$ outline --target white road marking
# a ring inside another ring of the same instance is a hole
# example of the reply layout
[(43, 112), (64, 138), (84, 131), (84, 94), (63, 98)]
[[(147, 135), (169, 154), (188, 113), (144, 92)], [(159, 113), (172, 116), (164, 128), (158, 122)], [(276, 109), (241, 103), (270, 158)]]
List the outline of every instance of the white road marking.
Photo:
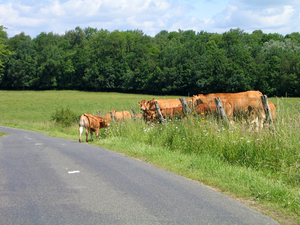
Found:
[(80, 173), (80, 171), (68, 171), (68, 174)]

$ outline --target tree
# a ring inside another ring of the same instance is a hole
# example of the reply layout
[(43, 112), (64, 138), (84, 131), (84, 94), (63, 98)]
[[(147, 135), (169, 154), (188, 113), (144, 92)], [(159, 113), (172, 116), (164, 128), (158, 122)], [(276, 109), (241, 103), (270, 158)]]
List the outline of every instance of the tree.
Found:
[(4, 81), (7, 88), (12, 89), (27, 89), (34, 88), (34, 82), (36, 78), (37, 63), (36, 56), (36, 52), (33, 47), (32, 43), (29, 39), (21, 43), (16, 50), (15, 54), (10, 56), (10, 58), (6, 65), (5, 76)]
[(17, 49), (20, 44), (26, 41), (31, 41), (31, 37), (30, 36), (26, 36), (24, 32), (22, 32), (18, 35), (16, 35), (8, 40), (7, 43), (8, 46), (11, 51), (15, 51)]
[(9, 57), (12, 53), (8, 48), (8, 46), (4, 44), (5, 38), (7, 35), (5, 31), (3, 30), (7, 28), (4, 28), (2, 24), (0, 27), (0, 83), (1, 83), (3, 76), (3, 72), (4, 66), (7, 61)]

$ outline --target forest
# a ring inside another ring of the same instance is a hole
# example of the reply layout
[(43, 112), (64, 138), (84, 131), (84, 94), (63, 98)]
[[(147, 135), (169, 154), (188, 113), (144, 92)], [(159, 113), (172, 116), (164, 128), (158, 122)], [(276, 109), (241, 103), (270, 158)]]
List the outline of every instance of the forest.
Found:
[(279, 96), (300, 97), (300, 32), (295, 32), (284, 36), (277, 33), (264, 33), (260, 30), (256, 30), (249, 34), (239, 28), (230, 30), (221, 34), (202, 31), (197, 33), (193, 30), (168, 32), (164, 30), (152, 37), (144, 34), (142, 30), (112, 31), (88, 27), (83, 29), (79, 27), (67, 31), (62, 35), (42, 32), (33, 39), (23, 32), (8, 39), (5, 26), (0, 26), (0, 90), (72, 90), (131, 93), (162, 95), (181, 95), (188, 96), (201, 93), (205, 94), (219, 92), (230, 93), (251, 90), (258, 90), (270, 97)]

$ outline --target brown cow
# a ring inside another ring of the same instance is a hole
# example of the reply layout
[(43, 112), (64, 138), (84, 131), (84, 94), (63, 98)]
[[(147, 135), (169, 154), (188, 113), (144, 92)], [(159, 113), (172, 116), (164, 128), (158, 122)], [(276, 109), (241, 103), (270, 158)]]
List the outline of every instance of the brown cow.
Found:
[[(164, 108), (160, 109), (161, 113), (164, 118), (166, 118), (166, 116), (170, 118), (174, 118), (176, 116), (181, 116), (185, 115), (183, 113), (182, 106), (178, 106), (176, 107), (168, 108)], [(144, 111), (146, 116), (146, 120), (149, 121), (153, 121), (158, 118), (158, 114), (156, 109), (151, 109), (153, 110), (146, 110)]]
[[(137, 104), (141, 106), (141, 110), (148, 110), (155, 109), (155, 105), (154, 103), (156, 100), (161, 110), (162, 109), (166, 108), (165, 109), (177, 107), (181, 106), (181, 101), (178, 99), (157, 99), (153, 98), (153, 99), (149, 101), (143, 100), (141, 102), (137, 102)], [(188, 104), (192, 103), (193, 107), (199, 98), (195, 94), (194, 96), (187, 99), (186, 101)]]
[[(112, 112), (115, 118), (115, 120), (122, 120), (126, 119), (131, 118), (130, 112), (126, 111), (118, 112), (114, 110), (109, 111)], [(108, 119), (109, 122), (112, 118), (111, 119), (111, 114), (109, 113), (105, 115), (105, 118)]]
[[(209, 113), (215, 114), (216, 112), (216, 105), (214, 101), (213, 102), (200, 104), (198, 105), (194, 108), (194, 112), (198, 112), (196, 113), (201, 114), (207, 115)], [(232, 103), (230, 102), (223, 102), (222, 100), (222, 103), (225, 113), (230, 121), (231, 120), (233, 119), (233, 110)]]
[[(164, 117), (167, 116), (171, 118), (172, 118), (176, 115), (183, 115), (182, 106), (181, 101), (178, 99), (157, 99), (153, 98), (153, 99), (149, 101), (143, 100), (141, 102), (137, 102), (137, 104), (141, 106), (141, 110), (142, 110), (145, 116), (144, 118), (148, 121), (153, 121), (157, 116), (156, 108), (154, 103), (156, 100), (158, 104), (162, 114)], [(189, 106), (193, 108), (196, 103), (198, 98), (197, 96), (192, 96), (194, 97), (189, 98), (186, 100)]]
[(79, 123), (79, 142), (81, 142), (81, 136), (84, 126), (86, 129), (86, 142), (88, 142), (88, 133), (90, 132), (91, 137), (91, 141), (93, 141), (93, 132), (97, 133), (96, 134), (97, 139), (99, 139), (98, 134), (100, 128), (105, 128), (110, 126), (110, 125), (107, 119), (89, 114), (88, 113), (84, 113), (80, 118)]
[(231, 93), (216, 93), (204, 95), (202, 94), (198, 94), (197, 104), (208, 103), (214, 101), (214, 98), (220, 97), (220, 98), (224, 104), (227, 102), (231, 102), (232, 104), (233, 110), (233, 114), (234, 116), (243, 115), (247, 115), (251, 120), (250, 124), (252, 125), (256, 123), (258, 127), (262, 128), (265, 119), (265, 115), (262, 104), (261, 97), (263, 94), (259, 91), (245, 91), (247, 92)]
[(181, 106), (181, 103), (179, 99), (157, 99), (153, 98), (153, 99), (149, 101), (143, 100), (141, 102), (137, 102), (137, 104), (141, 105), (141, 110), (145, 111), (146, 110), (150, 110), (155, 109), (155, 103), (154, 103), (156, 100), (159, 105), (160, 109), (166, 108), (170, 108), (174, 107)]

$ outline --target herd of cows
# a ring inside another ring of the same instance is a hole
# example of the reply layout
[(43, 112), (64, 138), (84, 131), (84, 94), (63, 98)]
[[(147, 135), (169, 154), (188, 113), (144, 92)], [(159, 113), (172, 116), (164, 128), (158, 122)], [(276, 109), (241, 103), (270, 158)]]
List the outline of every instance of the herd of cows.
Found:
[[(216, 104), (214, 100), (216, 98), (220, 98), (226, 115), (230, 121), (231, 121), (241, 115), (246, 116), (249, 120), (251, 125), (255, 123), (261, 129), (266, 119), (266, 115), (264, 109), (261, 97), (264, 95), (259, 91), (246, 91), (248, 92), (230, 93), (199, 94), (187, 99), (186, 101), (189, 106), (191, 106), (192, 112), (199, 114), (204, 116), (209, 113), (216, 114)], [(175, 116), (183, 116), (184, 114), (182, 104), (179, 99), (156, 99), (154, 98), (149, 101), (143, 100), (137, 103), (140, 107), (142, 113), (138, 114), (131, 114), (127, 111), (117, 112), (113, 110), (106, 114), (104, 118), (85, 113), (80, 117), (79, 124), (79, 142), (81, 142), (81, 135), (84, 127), (86, 130), (86, 140), (88, 143), (88, 133), (91, 133), (91, 142), (93, 139), (93, 133), (94, 131), (98, 140), (99, 128), (105, 128), (110, 126), (109, 121), (113, 120), (122, 120), (137, 117), (148, 122), (154, 121), (158, 118), (158, 114), (155, 102), (157, 102), (162, 116), (164, 117), (172, 118)], [(268, 102), (271, 115), (274, 122), (276, 118), (276, 108), (274, 104), (270, 102)]]

